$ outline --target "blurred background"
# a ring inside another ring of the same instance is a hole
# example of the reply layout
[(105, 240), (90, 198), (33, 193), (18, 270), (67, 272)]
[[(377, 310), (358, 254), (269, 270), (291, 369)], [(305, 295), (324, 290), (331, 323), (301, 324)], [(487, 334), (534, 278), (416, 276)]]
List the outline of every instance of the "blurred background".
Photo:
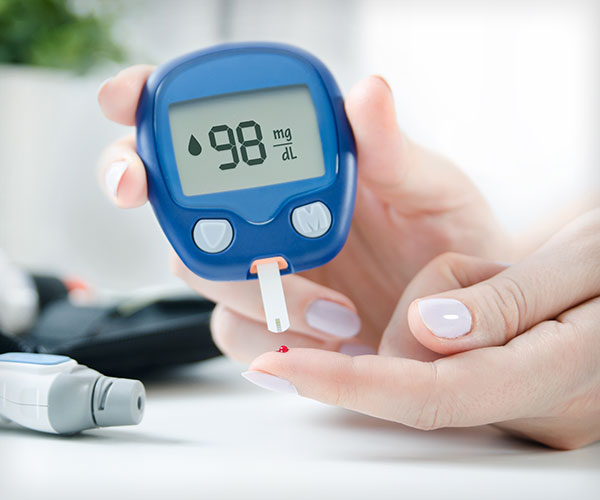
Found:
[(181, 54), (216, 43), (246, 40), (269, 40), (296, 44), (314, 53), (329, 66), (344, 91), (370, 72), (384, 75), (394, 90), (399, 123), (411, 137), (453, 159), (473, 178), (507, 228), (514, 233), (525, 231), (561, 207), (598, 189), (600, 182), (600, 2), (589, 0), (556, 1), (312, 0), (222, 0), (120, 1), (0, 0), (0, 245), (12, 259), (30, 268), (81, 277), (94, 285), (120, 290), (174, 282), (167, 265), (168, 246), (148, 206), (126, 212), (113, 207), (97, 187), (96, 163), (102, 149), (113, 140), (134, 130), (107, 122), (96, 105), (96, 91), (101, 81), (132, 63), (161, 63)]

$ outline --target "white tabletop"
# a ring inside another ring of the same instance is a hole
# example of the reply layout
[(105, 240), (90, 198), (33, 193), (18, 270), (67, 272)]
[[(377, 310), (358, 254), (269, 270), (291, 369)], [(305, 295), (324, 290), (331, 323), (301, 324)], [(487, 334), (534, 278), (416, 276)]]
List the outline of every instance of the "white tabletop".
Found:
[(0, 426), (0, 500), (41, 498), (46, 499), (196, 498), (290, 499), (297, 498), (503, 498), (562, 498), (583, 499), (600, 497), (600, 443), (577, 451), (560, 452), (512, 439), (491, 427), (422, 432), (293, 396), (274, 394), (253, 386), (238, 375), (243, 368), (221, 358), (174, 371), (156, 380), (146, 381), (148, 402), (144, 421), (137, 427), (92, 430), (71, 438), (34, 433), (10, 425)]

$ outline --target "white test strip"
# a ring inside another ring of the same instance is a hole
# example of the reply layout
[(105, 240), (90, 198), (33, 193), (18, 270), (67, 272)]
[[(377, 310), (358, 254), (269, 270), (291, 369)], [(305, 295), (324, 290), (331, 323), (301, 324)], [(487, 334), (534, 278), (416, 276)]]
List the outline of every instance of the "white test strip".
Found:
[(288, 329), (290, 325), (284, 293), (280, 274), (279, 265), (275, 260), (271, 262), (260, 263), (256, 266), (266, 320), (268, 329), (273, 332), (278, 333), (282, 332)]

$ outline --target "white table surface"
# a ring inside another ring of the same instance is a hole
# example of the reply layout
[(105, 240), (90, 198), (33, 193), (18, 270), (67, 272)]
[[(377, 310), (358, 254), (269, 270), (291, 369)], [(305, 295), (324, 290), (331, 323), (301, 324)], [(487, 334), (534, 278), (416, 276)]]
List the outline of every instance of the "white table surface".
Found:
[(296, 396), (275, 394), (253, 386), (239, 376), (242, 367), (221, 358), (174, 371), (147, 382), (148, 400), (144, 421), (137, 427), (98, 429), (70, 438), (35, 433), (9, 425), (0, 426), (0, 499), (105, 499), (238, 498), (242, 499), (345, 498), (482, 498), (543, 498), (600, 499), (600, 443), (571, 452), (560, 452), (509, 438), (491, 427), (422, 432), (310, 401)]

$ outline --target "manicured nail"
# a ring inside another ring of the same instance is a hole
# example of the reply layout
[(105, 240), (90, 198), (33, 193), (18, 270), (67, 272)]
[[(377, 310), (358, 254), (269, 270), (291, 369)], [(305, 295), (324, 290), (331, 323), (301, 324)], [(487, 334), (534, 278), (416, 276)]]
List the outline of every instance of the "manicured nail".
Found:
[(273, 375), (263, 372), (250, 370), (242, 373), (242, 377), (256, 385), (262, 388), (276, 392), (292, 394), (298, 394), (296, 387), (288, 381)]
[(376, 350), (370, 346), (362, 344), (348, 343), (343, 343), (339, 349), (338, 352), (354, 357), (355, 356), (376, 354)]
[(108, 168), (105, 175), (105, 181), (108, 192), (112, 195), (115, 200), (117, 197), (117, 191), (122, 178), (128, 167), (128, 160), (119, 160), (112, 163)]
[(337, 337), (348, 338), (355, 336), (360, 331), (361, 325), (360, 319), (355, 312), (337, 303), (326, 300), (315, 300), (309, 307), (306, 312), (306, 321), (311, 327)]
[(465, 305), (461, 302), (455, 299), (445, 298), (435, 298), (429, 299), (419, 300), (417, 304), (420, 315), (427, 328), (436, 336), (444, 338), (457, 338), (470, 332), (472, 327), (472, 318), (471, 314)]

